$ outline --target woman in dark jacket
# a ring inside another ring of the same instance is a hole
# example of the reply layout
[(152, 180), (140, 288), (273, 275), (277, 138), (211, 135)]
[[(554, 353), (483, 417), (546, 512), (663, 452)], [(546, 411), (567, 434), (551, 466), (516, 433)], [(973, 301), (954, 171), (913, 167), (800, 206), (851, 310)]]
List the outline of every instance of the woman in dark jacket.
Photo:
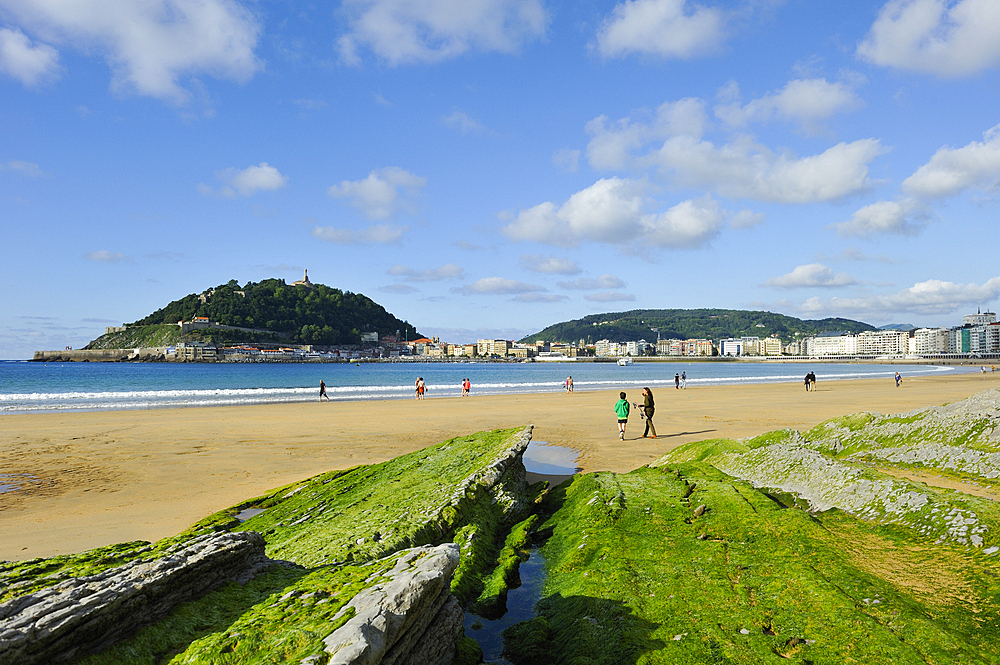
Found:
[(653, 396), (651, 391), (648, 387), (644, 387), (642, 391), (643, 399), (643, 411), (645, 415), (646, 428), (643, 437), (656, 438), (656, 431), (652, 420), (655, 408)]

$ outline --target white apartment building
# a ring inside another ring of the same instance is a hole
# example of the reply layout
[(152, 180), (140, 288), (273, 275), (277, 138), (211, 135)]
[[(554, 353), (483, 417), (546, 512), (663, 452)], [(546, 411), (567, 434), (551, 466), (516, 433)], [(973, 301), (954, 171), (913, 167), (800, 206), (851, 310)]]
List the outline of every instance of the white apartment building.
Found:
[(802, 355), (817, 356), (854, 355), (858, 353), (858, 337), (854, 335), (832, 335), (826, 336), (809, 337), (802, 341), (801, 348)]
[(923, 328), (915, 331), (911, 342), (913, 343), (912, 352), (919, 355), (934, 355), (948, 353), (950, 345), (950, 330), (946, 328)]
[(994, 322), (988, 325), (978, 326), (972, 327), (969, 332), (970, 342), (970, 352), (981, 354), (995, 354), (1000, 353), (1000, 324)]
[(984, 326), (996, 323), (996, 314), (992, 312), (978, 312), (974, 315), (964, 315), (962, 323), (963, 326)]
[(909, 336), (907, 332), (892, 330), (882, 331), (864, 331), (857, 336), (857, 355), (905, 355), (909, 352), (908, 343)]
[(507, 340), (479, 339), (477, 342), (477, 352), (479, 356), (484, 356), (488, 357), (493, 355), (497, 355), (501, 357), (506, 357), (513, 343)]

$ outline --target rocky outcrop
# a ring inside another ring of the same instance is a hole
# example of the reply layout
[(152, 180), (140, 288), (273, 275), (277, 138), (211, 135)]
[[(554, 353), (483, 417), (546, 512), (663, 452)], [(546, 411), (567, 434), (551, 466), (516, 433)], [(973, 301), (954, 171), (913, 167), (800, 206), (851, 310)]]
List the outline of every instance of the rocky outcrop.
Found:
[(459, 562), (459, 547), (452, 542), (435, 547), (425, 546), (404, 551), (399, 555), (394, 567), (383, 575), (387, 579), (361, 592), (342, 608), (335, 619), (353, 608), (355, 616), (323, 640), (331, 665), (446, 665), (454, 659), (456, 641), (462, 626), (464, 614), (457, 600), (450, 593), (451, 578)]
[(54, 586), (0, 604), (0, 661), (6, 665), (32, 665), (64, 662), (104, 648), (128, 636), (138, 628), (162, 617), (179, 603), (193, 599), (227, 581), (246, 582), (259, 570), (272, 563), (264, 554), (264, 538), (255, 532), (209, 534), (188, 542), (180, 549), (156, 560), (134, 562), (90, 576), (71, 579)]

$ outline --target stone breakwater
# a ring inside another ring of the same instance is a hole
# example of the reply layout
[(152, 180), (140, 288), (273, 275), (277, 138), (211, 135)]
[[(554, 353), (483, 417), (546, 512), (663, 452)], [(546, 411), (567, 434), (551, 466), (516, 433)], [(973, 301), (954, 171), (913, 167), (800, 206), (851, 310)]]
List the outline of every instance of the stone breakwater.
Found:
[[(406, 550), (399, 555), (392, 570), (379, 576), (377, 583), (361, 592), (342, 608), (334, 620), (353, 608), (355, 616), (324, 639), (325, 651), (330, 654), (329, 665), (447, 665), (453, 661), (456, 642), (463, 624), (464, 613), (458, 601), (450, 592), (450, 582), (459, 562), (458, 545), (448, 543), (436, 547), (428, 546)], [(316, 655), (300, 661), (305, 665), (320, 661)]]
[(188, 542), (185, 546), (157, 560), (131, 563), (90, 576), (70, 579), (48, 588), (0, 604), (0, 661), (6, 665), (38, 665), (65, 662), (102, 649), (128, 636), (140, 627), (164, 616), (179, 603), (193, 599), (228, 581), (244, 583), (260, 570), (273, 563), (264, 555), (264, 539), (259, 533), (246, 532), (209, 534)]

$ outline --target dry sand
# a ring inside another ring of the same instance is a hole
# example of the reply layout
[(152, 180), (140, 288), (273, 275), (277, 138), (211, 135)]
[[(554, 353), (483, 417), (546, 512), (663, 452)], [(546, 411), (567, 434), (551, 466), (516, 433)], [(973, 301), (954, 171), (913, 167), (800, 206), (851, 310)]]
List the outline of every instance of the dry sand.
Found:
[[(46, 414), (0, 415), (0, 474), (29, 474), (37, 479), (16, 491), (0, 493), (0, 560), (17, 560), (73, 552), (129, 540), (154, 540), (178, 533), (203, 517), (279, 486), (329, 470), (382, 461), (461, 434), (534, 423), (534, 439), (575, 449), (583, 471), (630, 471), (683, 443), (715, 437), (745, 437), (780, 428), (807, 429), (831, 417), (861, 411), (896, 413), (956, 401), (1000, 383), (998, 374), (950, 374), (906, 379), (898, 390), (891, 379), (820, 382), (815, 393), (806, 393), (801, 384), (768, 384), (656, 390), (658, 439), (641, 439), (642, 421), (634, 413), (624, 442), (618, 440), (614, 407), (618, 391), (428, 399), (421, 401), (379, 401)], [(629, 389), (629, 400), (640, 401), (640, 391)]]

